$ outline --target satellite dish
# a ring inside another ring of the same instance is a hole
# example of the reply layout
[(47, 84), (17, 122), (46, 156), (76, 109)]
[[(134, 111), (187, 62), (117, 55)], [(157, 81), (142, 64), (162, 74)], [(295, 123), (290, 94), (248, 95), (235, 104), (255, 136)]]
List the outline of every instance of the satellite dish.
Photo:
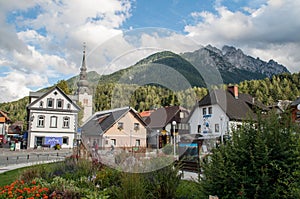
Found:
[(300, 110), (300, 104), (298, 104), (297, 107), (298, 110)]

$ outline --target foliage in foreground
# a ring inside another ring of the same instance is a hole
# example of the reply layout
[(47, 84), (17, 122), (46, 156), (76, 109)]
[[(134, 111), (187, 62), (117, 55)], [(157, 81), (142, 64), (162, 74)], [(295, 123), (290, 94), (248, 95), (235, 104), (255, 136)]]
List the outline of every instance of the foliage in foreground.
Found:
[[(63, 162), (52, 164), (40, 165), (28, 168), (22, 171), (18, 181), (13, 183), (20, 182), (24, 183), (24, 186), (30, 187), (31, 182), (34, 181), (38, 187), (45, 188), (43, 195), (44, 198), (59, 198), (59, 197), (76, 199), (77, 198), (99, 199), (112, 198), (182, 198), (192, 198), (192, 191), (187, 184), (192, 182), (182, 182), (178, 167), (172, 164), (167, 165), (157, 170), (147, 173), (126, 173), (85, 160), (81, 160), (77, 161), (73, 159), (68, 159)], [(157, 168), (161, 164), (163, 160), (159, 159), (151, 163), (153, 168)], [(13, 192), (12, 198), (16, 198), (20, 196)], [(7, 195), (0, 195), (0, 198), (6, 198)], [(182, 197), (186, 195), (190, 197)], [(193, 184), (197, 184), (195, 181)]]
[(300, 186), (299, 133), (299, 127), (294, 126), (291, 122), (289, 116), (283, 116), (281, 119), (274, 115), (265, 119), (259, 118), (257, 123), (249, 124), (244, 124), (242, 128), (233, 133), (233, 137), (231, 141), (215, 150), (206, 163), (203, 163), (204, 176), (200, 182), (201, 189), (205, 196), (212, 195), (216, 195), (221, 198), (252, 198), (256, 199), (261, 198), (300, 198)]

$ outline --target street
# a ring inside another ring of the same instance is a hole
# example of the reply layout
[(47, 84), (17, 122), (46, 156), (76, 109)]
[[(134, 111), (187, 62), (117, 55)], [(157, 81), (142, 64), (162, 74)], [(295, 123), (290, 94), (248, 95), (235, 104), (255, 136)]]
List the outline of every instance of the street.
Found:
[(59, 150), (49, 149), (23, 149), (16, 151), (10, 151), (9, 148), (0, 148), (0, 170), (4, 168), (9, 169), (10, 166), (15, 165), (19, 165), (20, 168), (22, 166), (21, 165), (37, 163), (50, 162), (59, 161), (65, 159), (65, 157), (70, 157), (73, 153), (73, 149), (63, 149)]

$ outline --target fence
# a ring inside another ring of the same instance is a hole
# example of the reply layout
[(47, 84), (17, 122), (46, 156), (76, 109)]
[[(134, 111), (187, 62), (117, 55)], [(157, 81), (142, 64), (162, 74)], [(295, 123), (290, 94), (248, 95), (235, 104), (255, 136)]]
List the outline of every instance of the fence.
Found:
[(44, 153), (40, 153), (20, 154), (13, 154), (9, 156), (9, 154), (3, 155), (0, 156), (0, 167), (2, 166), (6, 166), (18, 164), (29, 163), (38, 162), (40, 163), (52, 161), (54, 162), (57, 161), (61, 161), (70, 156), (73, 154), (72, 151), (67, 151), (69, 152), (60, 152)]

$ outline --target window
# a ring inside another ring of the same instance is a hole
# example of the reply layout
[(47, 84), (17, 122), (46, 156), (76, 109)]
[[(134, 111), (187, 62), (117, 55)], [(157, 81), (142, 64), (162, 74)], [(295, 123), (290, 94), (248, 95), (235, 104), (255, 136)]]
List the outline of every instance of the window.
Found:
[(219, 132), (219, 124), (215, 124), (215, 132)]
[(87, 106), (88, 104), (88, 99), (83, 99), (83, 105)]
[(41, 109), (43, 106), (43, 101), (40, 101), (39, 106)]
[(50, 119), (50, 128), (56, 128), (57, 126), (57, 117), (55, 116), (51, 116)]
[(67, 109), (70, 109), (71, 107), (70, 103), (67, 104)]
[(185, 113), (184, 112), (180, 112), (180, 116), (181, 120), (183, 118), (185, 118)]
[(134, 130), (139, 130), (139, 123), (134, 123)]
[(47, 101), (47, 108), (53, 108), (53, 103), (54, 99), (50, 98), (48, 98)]
[(42, 146), (43, 144), (44, 137), (35, 137), (35, 145), (38, 146)]
[(135, 146), (140, 146), (140, 139), (136, 139), (136, 143)]
[(198, 133), (201, 133), (201, 125), (198, 125)]
[(70, 118), (68, 117), (64, 117), (63, 120), (63, 128), (69, 128), (70, 120)]
[(205, 115), (207, 114), (206, 109), (207, 108), (203, 108), (202, 110), (204, 116)]
[(37, 123), (37, 127), (44, 127), (44, 122), (45, 116), (41, 115), (39, 115), (38, 118)]
[(57, 107), (58, 109), (62, 109), (63, 107), (63, 100), (62, 99), (58, 99), (57, 102)]
[(111, 145), (116, 146), (116, 139), (111, 139)]
[(118, 128), (119, 130), (123, 129), (123, 122), (119, 122), (118, 124)]
[(209, 107), (208, 110), (208, 114), (212, 114), (212, 107)]
[(63, 142), (61, 143), (68, 145), (69, 138), (67, 137), (63, 137)]

